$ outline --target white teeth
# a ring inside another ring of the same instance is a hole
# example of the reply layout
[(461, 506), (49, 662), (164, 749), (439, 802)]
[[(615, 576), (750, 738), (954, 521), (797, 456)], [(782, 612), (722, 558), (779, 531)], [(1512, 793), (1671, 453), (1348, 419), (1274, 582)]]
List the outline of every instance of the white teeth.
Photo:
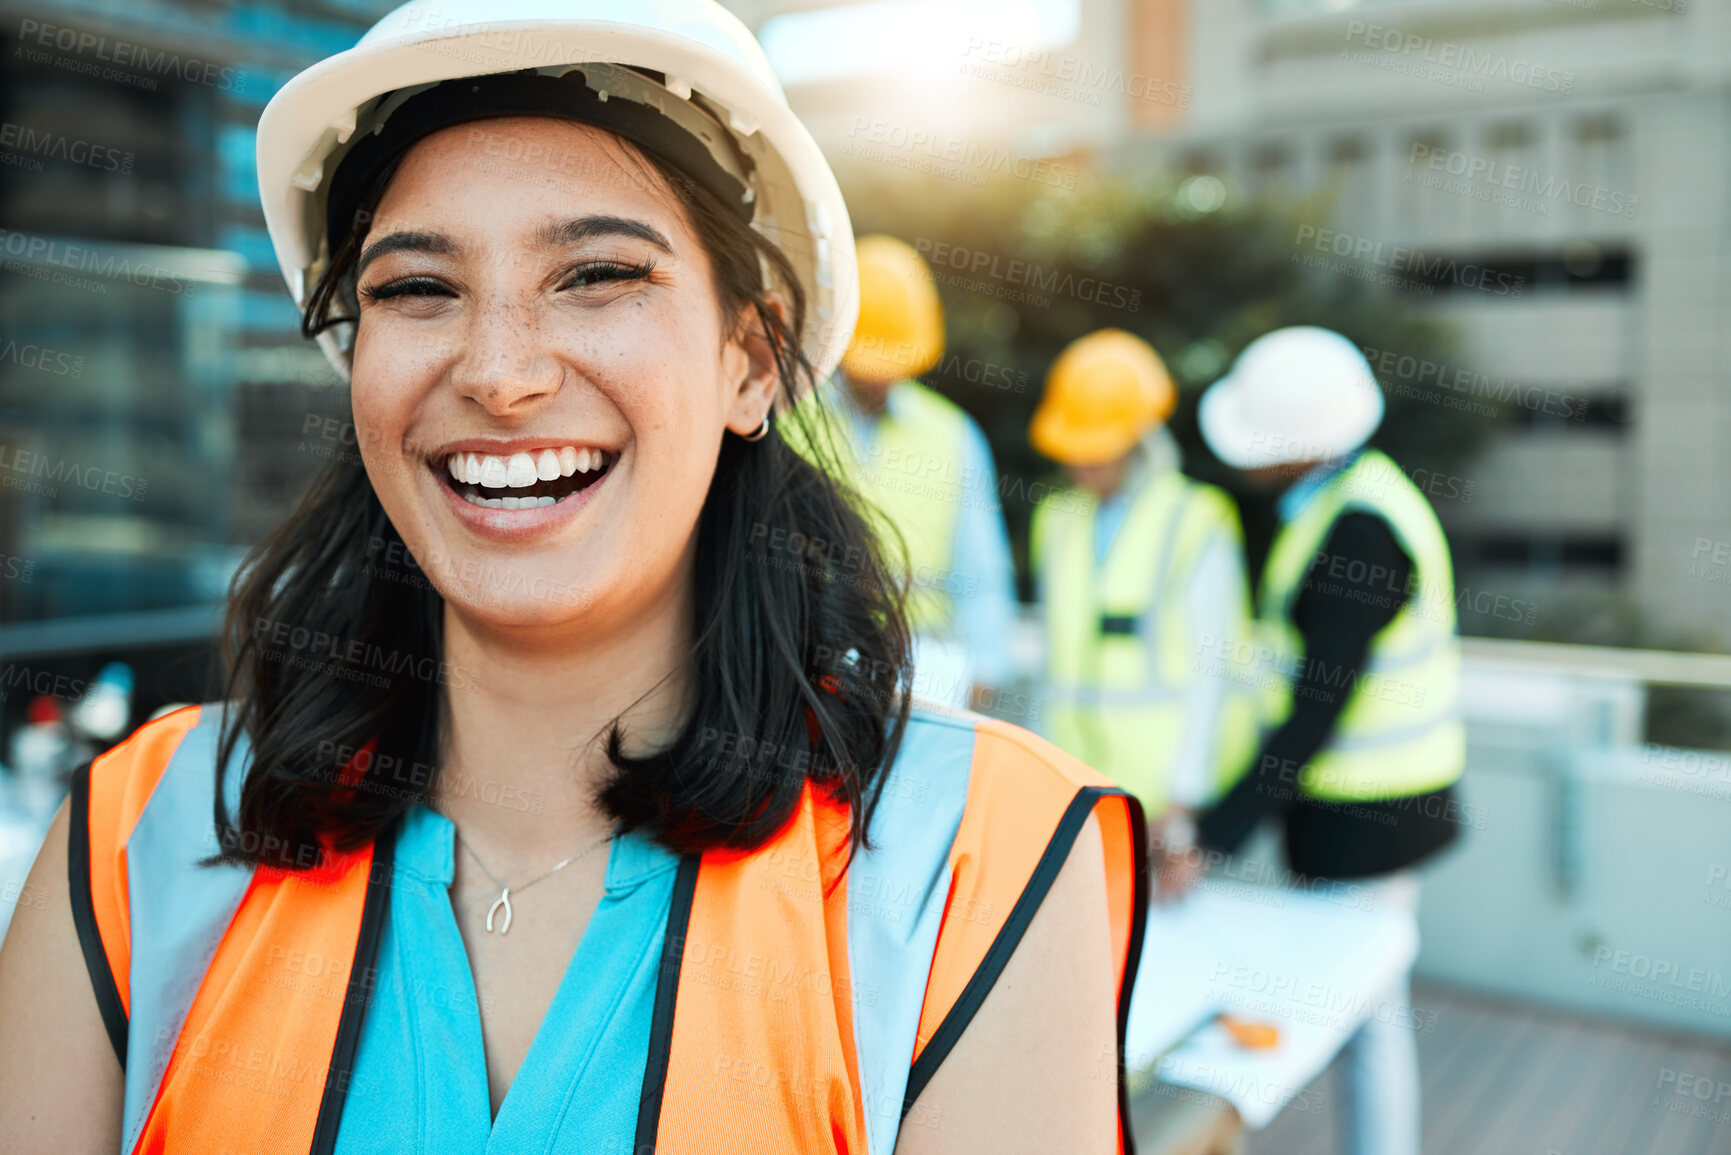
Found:
[(534, 485), (538, 479), (535, 461), (528, 453), (512, 454), (507, 463), (507, 484), (513, 488), (520, 488)]
[(606, 455), (600, 449), (563, 446), (513, 454), (506, 457), (465, 452), (453, 453), (447, 458), (447, 468), (452, 478), (458, 482), (490, 489), (523, 488), (575, 474), (599, 471), (607, 462)]
[(513, 510), (539, 508), (555, 505), (558, 499), (548, 496), (514, 496), (487, 498), (474, 495), (462, 494), (465, 501), (488, 508)]

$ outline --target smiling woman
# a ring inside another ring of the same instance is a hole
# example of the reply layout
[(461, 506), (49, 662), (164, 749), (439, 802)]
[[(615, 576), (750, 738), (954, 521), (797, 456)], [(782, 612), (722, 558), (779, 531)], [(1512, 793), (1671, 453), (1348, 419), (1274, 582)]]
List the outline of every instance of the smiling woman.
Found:
[[(306, 308), (309, 334), (353, 325), (352, 392), (360, 460), (338, 461), (262, 555), (236, 599), (235, 635), (260, 619), (355, 619), (382, 644), (440, 643), (414, 623), (437, 616), (445, 649), (487, 664), (475, 647), (485, 635), (533, 630), (535, 644), (605, 672), (607, 712), (592, 711), (616, 745), (609, 788), (620, 818), (649, 824), (677, 850), (756, 843), (784, 823), (803, 783), (690, 770), (721, 765), (720, 736), (749, 732), (791, 747), (815, 718), (819, 758), (861, 822), (869, 816), (871, 776), (893, 743), (906, 640), (895, 592), (870, 548), (852, 573), (761, 565), (758, 526), (865, 544), (867, 531), (834, 485), (776, 437), (749, 444), (779, 396), (786, 408), (808, 372), (794, 334), (803, 324), (804, 294), (784, 255), (677, 168), (595, 126), (541, 115), (488, 118), (479, 149), (473, 123), (451, 126), (378, 154), (349, 215), (367, 224), (340, 238)], [(236, 670), (281, 687), (249, 700), (308, 705), (293, 722), (247, 725), (258, 760), (289, 766), (311, 730), (354, 748), (373, 738), (374, 717), (424, 718), (429, 729), (401, 738), (423, 760), (436, 761), (435, 698), (421, 685), (392, 686), (376, 709), (332, 703), (329, 683), (242, 641)], [(399, 535), (434, 587), (422, 608), (364, 582), (310, 588), (285, 579), (321, 556), (363, 559), (373, 538)], [(303, 778), (253, 796), (260, 816), (316, 805), (315, 787), (338, 790), (337, 769), (314, 757)], [(857, 657), (822, 673), (856, 705), (846, 711), (811, 687), (815, 646), (845, 636)], [(613, 719), (628, 707), (640, 727), (685, 714), (659, 741), (627, 745)], [(309, 814), (307, 829), (276, 831), (296, 845), (324, 825)], [(358, 487), (374, 496), (366, 518), (353, 518)], [(781, 293), (765, 288), (762, 267), (780, 268)], [(381, 799), (379, 823), (390, 822), (405, 804)], [(765, 652), (776, 637), (796, 645), (793, 654)], [(544, 157), (583, 177), (547, 174)], [(349, 525), (346, 548), (331, 532)]]
[(852, 241), (834, 180), (742, 26), (709, 0), (627, 4), (491, 0), (485, 19), (435, 21), (412, 5), (282, 89), (261, 120), (259, 153), (268, 222), (306, 328), (348, 378), (359, 455), (335, 458), (282, 527), (256, 550), (231, 592), (228, 701), (159, 718), (80, 773), (30, 882), (56, 901), (17, 915), (0, 960), (0, 1124), (16, 1149), (823, 1152), (1113, 1151), (1127, 1144), (1118, 1053), (1144, 907), (1140, 811), (1102, 777), (1017, 727), (914, 705), (902, 597), (856, 503), (831, 470), (805, 399), (845, 346), (856, 306)]

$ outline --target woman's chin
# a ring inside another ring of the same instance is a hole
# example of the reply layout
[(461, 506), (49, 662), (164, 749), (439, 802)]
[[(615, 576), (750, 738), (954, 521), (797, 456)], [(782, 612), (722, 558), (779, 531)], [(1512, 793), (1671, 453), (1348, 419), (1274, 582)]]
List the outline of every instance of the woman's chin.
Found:
[(479, 629), (505, 631), (531, 629), (556, 630), (559, 626), (579, 626), (594, 599), (590, 591), (563, 580), (539, 576), (528, 570), (501, 571), (496, 581), (474, 580), (439, 583), (447, 608)]

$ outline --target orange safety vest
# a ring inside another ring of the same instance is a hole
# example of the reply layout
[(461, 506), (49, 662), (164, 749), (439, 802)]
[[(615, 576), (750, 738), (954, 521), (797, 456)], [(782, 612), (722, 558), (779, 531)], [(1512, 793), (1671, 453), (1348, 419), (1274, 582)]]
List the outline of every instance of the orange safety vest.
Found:
[[(847, 871), (848, 809), (808, 783), (793, 819), (761, 848), (687, 855), (677, 872), (658, 980), (634, 1152), (840, 1152), (889, 1155), (903, 1119), (922, 1121), (918, 1097), (1000, 975), (1090, 813), (1100, 815), (1118, 1004), (1119, 1152), (1132, 1150), (1122, 1056), (1130, 987), (1140, 957), (1147, 879), (1143, 818), (1136, 801), (1077, 760), (1019, 727), (972, 715), (949, 717), (916, 711), (873, 818), (871, 851), (858, 851)], [(193, 864), (214, 851), (214, 756), (222, 708), (192, 706), (155, 720), (78, 772), (72, 781), (69, 867), (75, 925), (108, 1033), (126, 1074), (122, 1152), (330, 1151), (335, 1143), (389, 898), (394, 833), (309, 871)], [(248, 754), (243, 740), (224, 785), (233, 814)], [(318, 959), (320, 984), (296, 980)], [(746, 1077), (751, 1095), (729, 1084)]]

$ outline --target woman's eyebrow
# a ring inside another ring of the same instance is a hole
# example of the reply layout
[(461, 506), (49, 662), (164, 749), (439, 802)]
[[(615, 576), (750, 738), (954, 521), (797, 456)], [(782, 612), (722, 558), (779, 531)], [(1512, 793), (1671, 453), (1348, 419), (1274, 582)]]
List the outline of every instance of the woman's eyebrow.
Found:
[(444, 234), (407, 231), (397, 231), (389, 234), (366, 247), (357, 261), (355, 276), (359, 277), (371, 262), (380, 257), (395, 252), (419, 252), (440, 255), (449, 255), (458, 252), (457, 243)]
[[(670, 243), (661, 232), (645, 222), (613, 216), (592, 215), (545, 225), (537, 233), (537, 243), (546, 248), (566, 247), (601, 236), (626, 236), (644, 240), (673, 255)], [(439, 255), (453, 255), (460, 249), (457, 243), (445, 234), (432, 232), (398, 231), (387, 235), (367, 246), (357, 261), (355, 274), (358, 278), (373, 260), (394, 252), (415, 252)]]
[(647, 223), (633, 219), (601, 215), (592, 215), (544, 225), (538, 233), (538, 241), (546, 248), (566, 247), (601, 236), (626, 236), (644, 240), (672, 255), (671, 245), (662, 233)]

